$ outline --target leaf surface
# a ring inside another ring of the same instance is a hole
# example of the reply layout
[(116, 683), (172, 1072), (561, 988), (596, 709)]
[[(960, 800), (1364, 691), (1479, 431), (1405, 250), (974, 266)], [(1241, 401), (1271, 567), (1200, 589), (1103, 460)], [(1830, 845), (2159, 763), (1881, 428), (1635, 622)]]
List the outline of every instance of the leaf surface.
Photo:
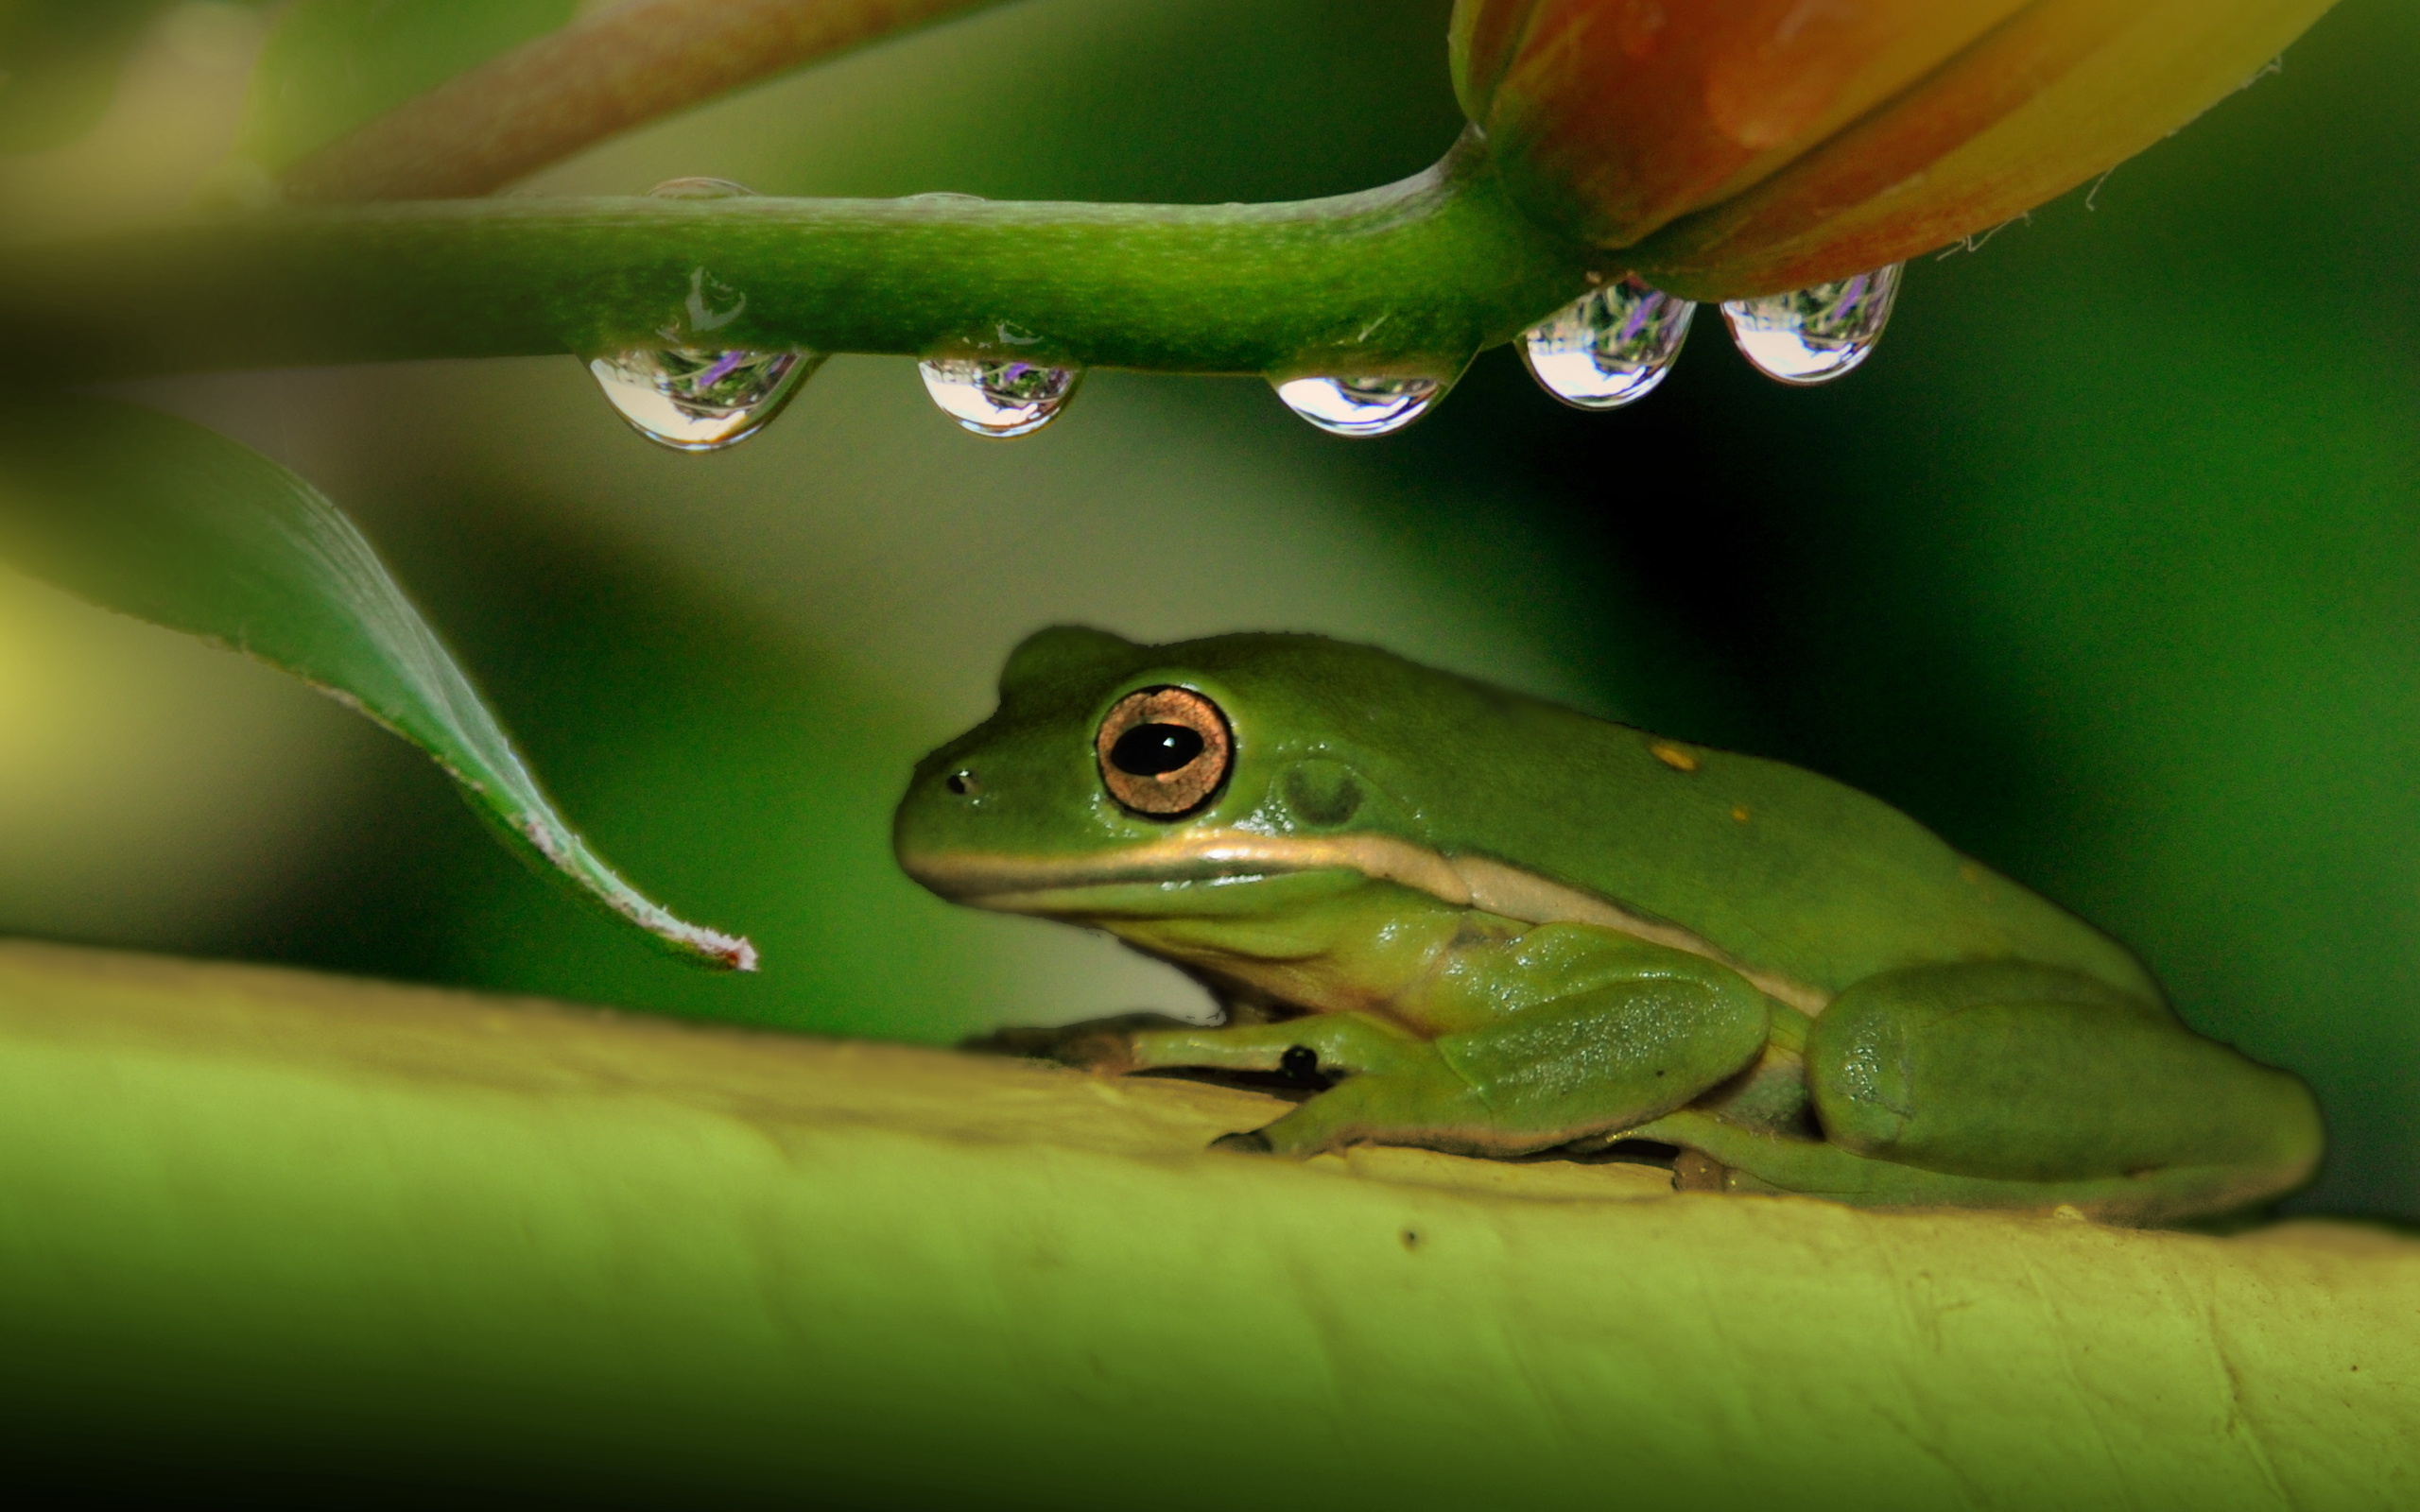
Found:
[(890, 1046), (833, 1042), (309, 975), (0, 945), (0, 1430), (49, 1456), (85, 1441), (88, 1468), (210, 1456), (256, 1481), (322, 1472), (356, 1485), (445, 1485), (559, 1505), (1177, 1509), (1763, 1508), (2004, 1512), (2348, 1512), (2420, 1505), (2420, 1246), (2380, 1229), (2306, 1222), (2226, 1240), (1990, 1213), (1859, 1211), (1810, 1199), (1678, 1194), (1651, 1168), (1558, 1161), (1495, 1162), (1378, 1148), (1298, 1164), (1201, 1148), (1286, 1107), (1258, 1093)]
[(605, 865), (555, 810), (481, 696), (352, 523), (308, 483), (268, 459), (201, 426), (130, 404), (96, 399), (0, 405), (0, 548), (23, 566), (102, 605), (240, 650), (307, 680), (423, 747), (454, 778), (472, 805), (527, 860), (681, 954), (710, 966), (752, 970), (755, 953), (746, 940), (688, 924), (636, 892)]

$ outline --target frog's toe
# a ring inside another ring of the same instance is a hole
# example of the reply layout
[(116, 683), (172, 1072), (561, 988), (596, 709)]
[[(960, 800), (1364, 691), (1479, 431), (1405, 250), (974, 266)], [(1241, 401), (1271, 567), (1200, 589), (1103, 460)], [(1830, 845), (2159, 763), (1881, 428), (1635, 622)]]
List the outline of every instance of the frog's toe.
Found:
[(1230, 1133), (1218, 1137), (1206, 1147), (1211, 1150), (1243, 1154), (1265, 1155), (1274, 1153), (1274, 1145), (1263, 1131), (1254, 1130)]

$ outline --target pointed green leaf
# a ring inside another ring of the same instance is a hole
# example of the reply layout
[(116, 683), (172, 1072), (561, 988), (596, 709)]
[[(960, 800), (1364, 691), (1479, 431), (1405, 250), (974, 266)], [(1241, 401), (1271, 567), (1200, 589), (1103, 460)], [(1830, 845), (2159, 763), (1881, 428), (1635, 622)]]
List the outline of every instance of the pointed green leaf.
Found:
[(474, 807), (535, 865), (687, 957), (720, 968), (753, 970), (755, 952), (746, 940), (688, 924), (637, 893), (609, 868), (555, 811), (479, 695), (355, 528), (323, 495), (276, 463), (202, 427), (156, 412), (112, 401), (74, 400), (0, 405), (0, 554), (102, 605), (241, 650), (305, 679), (423, 747), (456, 780)]

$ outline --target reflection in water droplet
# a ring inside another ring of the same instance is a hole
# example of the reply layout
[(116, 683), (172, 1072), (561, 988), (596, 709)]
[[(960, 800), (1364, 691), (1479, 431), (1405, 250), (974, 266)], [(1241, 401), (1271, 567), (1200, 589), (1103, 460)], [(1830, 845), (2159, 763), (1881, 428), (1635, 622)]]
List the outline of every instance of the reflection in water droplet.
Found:
[[(821, 353), (793, 349), (765, 351), (701, 346), (695, 338), (733, 322), (746, 310), (747, 297), (702, 266), (695, 266), (682, 306), (659, 332), (665, 345), (632, 348), (591, 358), (588, 367), (615, 410), (639, 433), (669, 448), (695, 452), (723, 449), (753, 434), (775, 417), (823, 359)], [(688, 177), (666, 180), (648, 192), (653, 198), (703, 200), (751, 197), (747, 187), (719, 178)]]
[(731, 180), (709, 177), (683, 177), (662, 181), (648, 191), (649, 197), (681, 199), (711, 199), (753, 197), (753, 190)]
[(667, 337), (678, 336), (683, 329), (692, 333), (709, 332), (729, 324), (744, 313), (747, 305), (746, 295), (714, 275), (701, 266), (692, 269), (689, 288), (683, 306), (683, 322), (682, 326), (667, 329), (663, 332)]
[(1438, 378), (1398, 376), (1357, 378), (1315, 376), (1275, 382), (1277, 396), (1297, 415), (1320, 430), (1347, 437), (1374, 437), (1403, 429), (1424, 415), (1446, 388), (1446, 382)]
[(1895, 264), (1871, 272), (1782, 295), (1723, 303), (1721, 308), (1737, 346), (1754, 366), (1774, 379), (1793, 385), (1814, 385), (1845, 375), (1871, 355), (1888, 321), (1900, 283), (1902, 265)]
[(918, 367), (933, 402), (970, 433), (1002, 439), (1023, 436), (1042, 428), (1059, 414), (1073, 394), (1083, 373), (1080, 367), (1055, 367), (1011, 359), (925, 358)]
[(823, 357), (804, 351), (751, 352), (674, 347), (666, 349), (636, 349), (592, 359), (589, 366), (610, 402), (633, 428), (661, 444), (682, 451), (708, 451), (729, 446), (758, 431), (779, 412)]
[(1566, 404), (1585, 409), (1612, 409), (1634, 403), (1654, 389), (1668, 373), (1689, 330), (1696, 304), (1656, 290), (1632, 277), (1625, 277), (1587, 294), (1525, 334), (1522, 355), (1533, 377), (1550, 393)]

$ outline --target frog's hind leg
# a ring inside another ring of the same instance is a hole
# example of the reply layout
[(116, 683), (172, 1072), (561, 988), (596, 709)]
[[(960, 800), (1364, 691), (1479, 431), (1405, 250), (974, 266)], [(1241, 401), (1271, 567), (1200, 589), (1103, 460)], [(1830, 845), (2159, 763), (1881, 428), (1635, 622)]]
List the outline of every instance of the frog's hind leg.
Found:
[(2151, 1177), (2111, 1177), (2037, 1182), (1998, 1179), (1933, 1171), (1857, 1154), (1841, 1145), (1741, 1127), (1696, 1108), (1685, 1108), (1634, 1130), (1634, 1137), (1668, 1143), (1683, 1149), (1674, 1184), (1683, 1191), (1802, 1195), (1869, 1207), (1976, 1208), (2047, 1213), (2063, 1209), (2111, 1223), (2148, 1225), (2238, 1212), (2268, 1192), (2247, 1197), (2245, 1170), (2236, 1165), (2170, 1166)]
[(1809, 1092), (1826, 1144), (1900, 1171), (1862, 1174), (1876, 1201), (1979, 1202), (1995, 1206), (2074, 1206), (2110, 1217), (2146, 1222), (2244, 1207), (2289, 1191), (2309, 1175), (2322, 1140), (2316, 1107), (2302, 1083), (2189, 1031), (2164, 1006), (2063, 970), (2010, 962), (1916, 968), (1876, 976), (1845, 990), (1816, 1022), (1806, 1047)]

